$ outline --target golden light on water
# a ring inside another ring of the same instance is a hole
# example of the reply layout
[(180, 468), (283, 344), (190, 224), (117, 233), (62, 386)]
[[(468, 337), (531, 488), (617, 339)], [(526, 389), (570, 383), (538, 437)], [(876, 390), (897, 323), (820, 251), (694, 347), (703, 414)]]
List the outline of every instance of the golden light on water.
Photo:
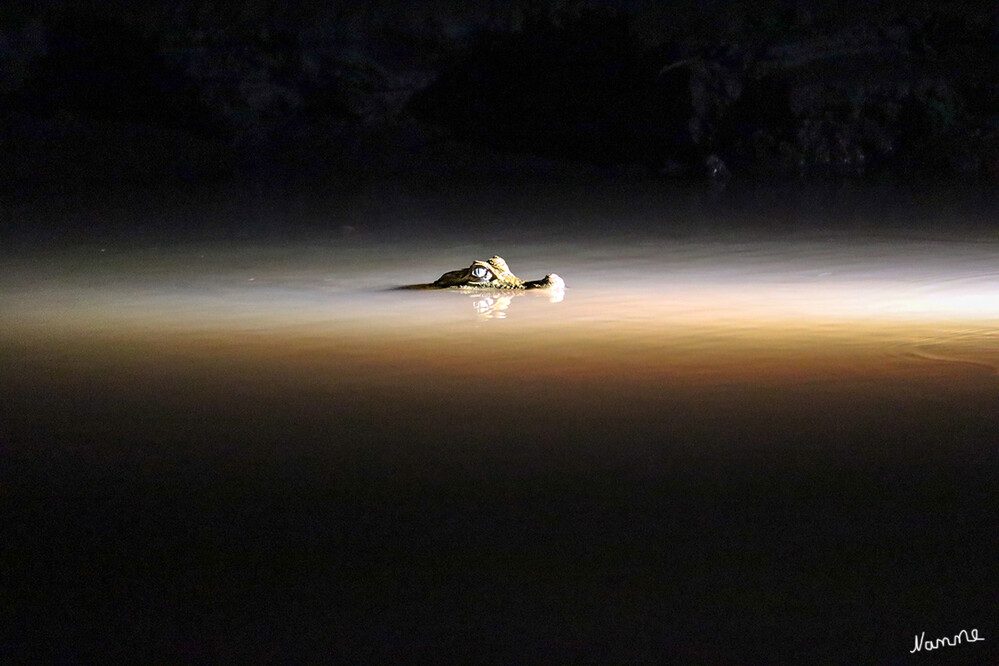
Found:
[(999, 274), (992, 270), (992, 245), (902, 246), (744, 244), (736, 246), (687, 246), (610, 250), (594, 262), (585, 246), (548, 257), (542, 248), (525, 248), (525, 274), (542, 273), (551, 261), (568, 282), (564, 298), (541, 292), (518, 293), (394, 290), (399, 285), (430, 279), (450, 265), (432, 253), (415, 265), (402, 249), (381, 249), (368, 263), (291, 248), (261, 252), (181, 252), (165, 258), (122, 255), (115, 264), (50, 259), (42, 268), (28, 259), (6, 268), (8, 288), (0, 298), (6, 324), (0, 338), (10, 348), (54, 349), (73, 357), (75, 351), (105, 347), (85, 361), (92, 364), (123, 355), (216, 359), (228, 358), (237, 365), (269, 360), (279, 373), (315, 373), (325, 384), (344, 383), (361, 387), (394, 377), (403, 382), (433, 376), (487, 377), (500, 384), (530, 377), (630, 377), (633, 381), (757, 382), (866, 375), (915, 375), (942, 371), (995, 374), (999, 364), (994, 335), (999, 321)]

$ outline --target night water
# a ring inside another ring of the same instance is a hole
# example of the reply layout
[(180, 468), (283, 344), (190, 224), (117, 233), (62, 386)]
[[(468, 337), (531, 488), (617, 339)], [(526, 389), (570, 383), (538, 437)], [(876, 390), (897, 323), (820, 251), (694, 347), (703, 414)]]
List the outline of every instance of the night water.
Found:
[[(283, 233), (279, 221), (245, 235), (114, 236), (8, 243), (0, 265), (0, 406), (3, 587), (9, 609), (0, 657), (14, 661), (38, 654), (69, 664), (140, 654), (152, 661), (330, 663), (441, 661), (516, 663), (908, 663), (932, 657), (983, 664), (996, 654), (999, 388), (999, 234), (928, 215), (918, 230), (886, 227), (860, 217), (839, 226), (718, 222), (695, 203), (670, 215), (681, 224), (648, 224), (648, 207), (621, 226), (542, 207), (508, 225), (489, 202), (467, 204), (484, 222), (456, 215), (418, 232), (386, 224), (374, 196), (362, 215)], [(564, 293), (399, 290), (496, 254), (525, 280), (557, 272), (568, 285)], [(952, 636), (975, 627), (986, 640), (913, 654), (914, 636)]]

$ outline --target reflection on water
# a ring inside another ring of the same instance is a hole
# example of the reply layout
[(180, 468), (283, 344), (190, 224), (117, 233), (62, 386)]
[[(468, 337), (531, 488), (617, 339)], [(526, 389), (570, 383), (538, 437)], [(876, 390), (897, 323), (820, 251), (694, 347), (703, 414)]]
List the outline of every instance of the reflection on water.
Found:
[(545, 299), (551, 303), (561, 303), (564, 299), (564, 289), (545, 292), (507, 292), (496, 290), (491, 290), (487, 292), (468, 294), (469, 298), (473, 301), (473, 308), (480, 318), (487, 319), (504, 319), (507, 315), (507, 311), (514, 299), (524, 296), (530, 293), (532, 297)]
[[(989, 642), (995, 634), (994, 490), (998, 420), (999, 241), (960, 238), (666, 239), (646, 235), (616, 239), (455, 245), (446, 237), (390, 242), (83, 248), (8, 255), (0, 268), (0, 374), (4, 378), (2, 494), (18, 504), (5, 521), (26, 553), (63, 551), (64, 560), (14, 554), (20, 617), (47, 617), (52, 596), (70, 588), (72, 625), (53, 621), (36, 630), (77, 659), (104, 653), (92, 646), (151, 644), (171, 655), (251, 661), (263, 654), (322, 655), (435, 656), (444, 645), (462, 655), (496, 654), (683, 663), (899, 663), (920, 630), (942, 635), (977, 627)], [(569, 286), (563, 294), (397, 290), (498, 251), (526, 275), (558, 272)]]

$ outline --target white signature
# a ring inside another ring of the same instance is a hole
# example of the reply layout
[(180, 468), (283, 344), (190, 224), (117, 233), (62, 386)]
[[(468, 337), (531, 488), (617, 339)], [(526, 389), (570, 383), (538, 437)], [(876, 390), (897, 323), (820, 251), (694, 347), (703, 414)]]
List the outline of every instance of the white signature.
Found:
[(914, 636), (914, 649), (909, 652), (914, 653), (924, 649), (928, 651), (945, 647), (959, 645), (965, 642), (972, 642), (985, 641), (984, 637), (979, 637), (977, 628), (969, 631), (963, 629), (952, 637), (944, 637), (935, 639), (925, 640), (925, 632)]

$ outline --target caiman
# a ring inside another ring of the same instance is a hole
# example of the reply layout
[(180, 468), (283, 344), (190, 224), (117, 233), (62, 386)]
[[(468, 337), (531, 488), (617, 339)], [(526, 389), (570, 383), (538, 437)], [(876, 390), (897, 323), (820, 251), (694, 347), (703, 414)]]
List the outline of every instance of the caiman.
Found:
[(476, 260), (469, 267), (445, 273), (433, 283), (418, 286), (430, 289), (480, 289), (525, 290), (541, 289), (562, 290), (565, 286), (563, 279), (553, 272), (538, 280), (524, 280), (514, 275), (503, 258), (494, 255), (488, 261)]

